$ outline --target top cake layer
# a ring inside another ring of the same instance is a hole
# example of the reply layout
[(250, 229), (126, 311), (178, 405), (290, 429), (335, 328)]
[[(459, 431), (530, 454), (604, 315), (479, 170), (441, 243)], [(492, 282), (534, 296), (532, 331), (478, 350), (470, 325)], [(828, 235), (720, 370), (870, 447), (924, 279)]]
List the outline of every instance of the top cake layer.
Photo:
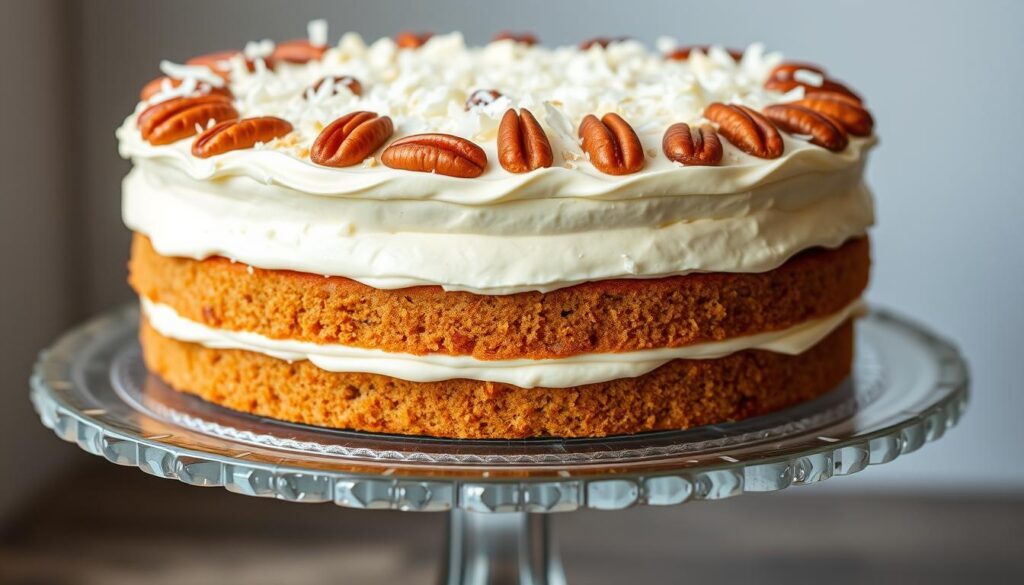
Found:
[[(321, 25), (313, 25), (309, 42), (298, 44), (300, 57), (288, 60), (288, 44), (253, 43), (241, 53), (204, 61), (207, 65), (161, 65), (170, 78), (155, 89), (118, 130), (121, 153), (137, 164), (125, 184), (125, 222), (150, 237), (159, 253), (198, 258), (221, 255), (257, 266), (348, 277), (381, 289), (426, 284), (490, 294), (553, 289), (598, 279), (665, 276), (696, 271), (757, 272), (773, 269), (798, 252), (814, 246), (834, 247), (864, 232), (873, 220), (870, 194), (862, 183), (866, 153), (876, 141), (869, 128), (840, 148), (824, 149), (819, 128), (788, 120), (772, 158), (760, 158), (730, 130), (735, 120), (716, 117), (713, 126), (723, 136), (721, 161), (713, 167), (671, 161), (662, 140), (672, 124), (706, 125), (708, 106), (716, 102), (745, 105), (756, 111), (831, 89), (834, 83), (813, 66), (784, 67), (782, 56), (752, 44), (738, 59), (721, 48), (691, 51), (686, 59), (665, 58), (674, 42), (665, 40), (656, 52), (633, 40), (553, 49), (509, 39), (470, 49), (458, 33), (433, 37), (417, 48), (403, 48), (388, 38), (366, 45), (358, 35), (345, 34), (336, 47), (327, 47)], [(194, 154), (194, 135), (162, 145), (143, 138), (137, 117), (156, 103), (227, 89), (238, 118), (273, 116), (292, 124), (291, 131), (261, 143), (203, 158)], [(483, 172), (471, 179), (382, 165), (382, 151), (395, 141), (427, 132), (458, 136), (483, 150)], [(317, 138), (333, 120), (361, 110), (390, 118), (394, 132), (358, 164), (338, 168), (314, 163), (309, 155)], [(516, 174), (499, 165), (499, 126), (508, 109), (532, 111), (551, 146), (550, 166)], [(640, 148), (629, 174), (611, 174), (592, 162), (594, 151), (580, 138), (583, 119), (616, 112), (635, 132)], [(490, 92), (466, 107), (478, 89)]]

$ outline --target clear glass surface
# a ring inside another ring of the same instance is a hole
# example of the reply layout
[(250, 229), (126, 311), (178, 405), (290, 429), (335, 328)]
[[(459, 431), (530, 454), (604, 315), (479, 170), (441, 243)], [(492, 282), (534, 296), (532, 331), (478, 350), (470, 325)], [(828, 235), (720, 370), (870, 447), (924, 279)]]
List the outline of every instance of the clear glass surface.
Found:
[(581, 508), (616, 509), (637, 505), (672, 505), (700, 499), (719, 499), (744, 493), (773, 491), (861, 471), (869, 465), (885, 463), (937, 439), (959, 420), (968, 399), (967, 367), (953, 346), (919, 326), (877, 309), (858, 322), (855, 372), (847, 382), (819, 399), (788, 410), (735, 423), (603, 439), (468, 441), (409, 437), (333, 430), (281, 422), (227, 410), (172, 390), (145, 370), (136, 338), (139, 314), (133, 306), (101, 316), (67, 334), (40, 355), (31, 382), (32, 400), (44, 423), (61, 437), (115, 463), (138, 467), (147, 473), (195, 485), (222, 486), (233, 492), (296, 501), (331, 501), (346, 507), (436, 511), (461, 509), (479, 512), (555, 512)]

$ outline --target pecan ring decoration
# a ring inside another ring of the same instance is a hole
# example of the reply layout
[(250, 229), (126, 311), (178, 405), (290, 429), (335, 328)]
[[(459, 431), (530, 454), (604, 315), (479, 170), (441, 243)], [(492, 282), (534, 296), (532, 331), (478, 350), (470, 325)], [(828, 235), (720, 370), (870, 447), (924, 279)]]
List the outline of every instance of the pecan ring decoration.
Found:
[(761, 158), (772, 159), (780, 157), (784, 151), (784, 144), (781, 136), (776, 127), (764, 116), (748, 107), (740, 105), (729, 105), (717, 102), (708, 106), (703, 113), (705, 117), (719, 125), (718, 130), (728, 141), (748, 154)]
[(480, 176), (485, 170), (487, 162), (486, 154), (482, 148), (470, 141), (453, 135), (435, 133), (414, 135), (399, 139), (387, 147), (381, 155), (381, 162), (391, 168), (420, 172), (427, 172), (462, 178), (472, 178)]
[(357, 111), (340, 117), (323, 129), (314, 142), (310, 151), (310, 158), (314, 163), (325, 166), (341, 168), (358, 164), (370, 156), (393, 134), (393, 123), (389, 116), (378, 116), (375, 112)]
[(579, 127), (579, 135), (582, 140), (582, 149), (589, 155), (591, 163), (601, 172), (612, 175), (623, 175), (635, 173), (643, 168), (645, 155), (639, 139), (633, 129), (625, 120), (615, 113), (607, 113), (600, 120), (592, 114), (585, 117)]
[(151, 106), (139, 114), (136, 122), (143, 139), (154, 145), (170, 144), (198, 133), (197, 126), (203, 129), (210, 120), (217, 122), (236, 119), (240, 116), (228, 97), (217, 94), (201, 95), (203, 96), (177, 98), (165, 101)]
[(518, 115), (514, 109), (507, 110), (499, 124), (497, 143), (498, 156), (501, 166), (507, 171), (513, 173), (524, 173), (540, 168), (551, 167), (553, 160), (551, 145), (545, 132), (529, 110), (522, 108)]
[(666, 131), (663, 137), (662, 148), (664, 153), (669, 160), (691, 166), (714, 166), (720, 164), (723, 157), (723, 148), (720, 140), (714, 129), (707, 124), (694, 128), (685, 123), (677, 123), (670, 126)]
[(811, 137), (811, 143), (836, 152), (844, 150), (848, 143), (847, 133), (837, 122), (824, 115), (803, 106), (791, 104), (776, 104), (767, 106), (763, 110), (764, 115), (777, 125), (781, 129), (792, 134), (807, 135)]
[(204, 158), (235, 150), (245, 149), (254, 147), (258, 143), (265, 143), (290, 133), (293, 128), (289, 122), (278, 117), (268, 116), (234, 120), (228, 120), (220, 123), (202, 132), (195, 140), (192, 147), (192, 154), (197, 157)]

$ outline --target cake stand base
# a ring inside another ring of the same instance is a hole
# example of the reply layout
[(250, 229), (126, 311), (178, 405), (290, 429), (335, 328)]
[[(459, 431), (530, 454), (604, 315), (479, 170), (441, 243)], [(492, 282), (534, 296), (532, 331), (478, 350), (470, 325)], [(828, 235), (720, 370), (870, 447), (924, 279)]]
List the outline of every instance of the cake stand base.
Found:
[(552, 530), (550, 515), (519, 512), (496, 514), (485, 514), (455, 510), (449, 513), (447, 528), (447, 545), (440, 583), (446, 585), (492, 584), (497, 585), (564, 585), (566, 580)]

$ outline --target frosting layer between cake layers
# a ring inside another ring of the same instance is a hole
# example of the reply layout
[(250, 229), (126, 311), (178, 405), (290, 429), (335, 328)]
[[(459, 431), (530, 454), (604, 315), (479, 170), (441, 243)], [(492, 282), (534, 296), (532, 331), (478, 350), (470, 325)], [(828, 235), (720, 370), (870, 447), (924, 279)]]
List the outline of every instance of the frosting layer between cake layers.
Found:
[(358, 372), (384, 375), (415, 382), (431, 382), (463, 378), (482, 381), (505, 383), (524, 388), (563, 388), (643, 375), (675, 359), (714, 359), (745, 350), (765, 350), (788, 355), (798, 355), (811, 348), (849, 319), (866, 310), (860, 299), (829, 316), (810, 320), (786, 329), (679, 347), (617, 353), (591, 353), (556, 359), (479, 360), (470, 356), (426, 355), (403, 354), (336, 344), (325, 344), (283, 339), (273, 339), (260, 334), (214, 328), (179, 316), (172, 307), (141, 297), (142, 311), (151, 326), (162, 335), (176, 340), (199, 344), (208, 348), (245, 350), (288, 361), (308, 360), (320, 368), (332, 372)]

